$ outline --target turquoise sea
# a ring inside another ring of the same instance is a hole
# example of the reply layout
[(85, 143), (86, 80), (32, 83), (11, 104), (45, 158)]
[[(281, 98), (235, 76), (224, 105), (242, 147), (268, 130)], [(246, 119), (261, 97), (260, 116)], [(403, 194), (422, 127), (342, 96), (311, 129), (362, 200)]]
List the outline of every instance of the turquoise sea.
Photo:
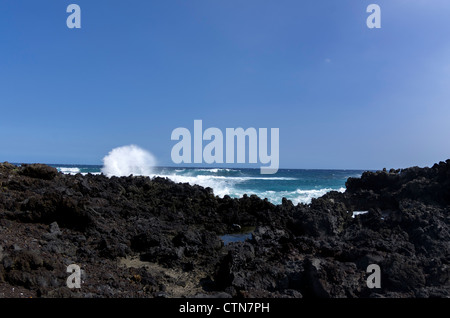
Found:
[[(213, 189), (215, 194), (221, 197), (228, 195), (232, 197), (240, 197), (245, 194), (255, 194), (262, 198), (266, 198), (274, 204), (280, 204), (283, 197), (291, 200), (294, 204), (301, 203), (310, 203), (312, 198), (316, 198), (332, 190), (345, 192), (345, 182), (350, 177), (360, 177), (363, 172), (362, 170), (317, 170), (295, 169), (281, 169), (274, 175), (261, 175), (259, 169), (221, 168), (191, 168), (169, 167), (153, 167), (146, 174), (151, 177), (157, 176), (166, 177), (176, 182), (196, 184)], [(69, 174), (102, 174), (102, 166), (88, 165), (52, 165), (62, 172)]]

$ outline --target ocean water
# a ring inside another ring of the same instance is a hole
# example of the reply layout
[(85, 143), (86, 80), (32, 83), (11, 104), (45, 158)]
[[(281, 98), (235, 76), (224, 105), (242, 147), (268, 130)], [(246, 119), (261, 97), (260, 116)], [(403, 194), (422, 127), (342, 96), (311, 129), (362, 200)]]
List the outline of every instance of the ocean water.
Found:
[[(221, 197), (228, 195), (232, 197), (240, 197), (245, 194), (249, 195), (254, 194), (262, 198), (266, 198), (274, 204), (280, 204), (284, 196), (295, 204), (300, 203), (310, 203), (312, 198), (317, 198), (332, 190), (345, 192), (345, 182), (350, 177), (360, 177), (363, 172), (362, 170), (316, 170), (294, 169), (280, 169), (275, 175), (261, 175), (259, 169), (221, 168), (191, 168), (169, 167), (153, 167), (148, 175), (152, 177), (157, 176), (166, 177), (176, 182), (195, 184), (212, 188), (215, 194)], [(60, 172), (70, 174), (101, 174), (103, 166), (79, 165), (51, 165), (57, 168)]]

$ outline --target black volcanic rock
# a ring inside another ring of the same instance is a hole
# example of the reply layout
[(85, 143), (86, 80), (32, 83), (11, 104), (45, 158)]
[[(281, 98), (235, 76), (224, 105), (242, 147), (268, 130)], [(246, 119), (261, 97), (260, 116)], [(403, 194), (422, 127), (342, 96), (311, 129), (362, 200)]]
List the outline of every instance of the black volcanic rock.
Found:
[[(165, 178), (127, 177), (106, 177), (102, 175), (65, 175), (48, 166), (38, 164), (17, 166), (6, 163), (0, 164), (0, 297), (303, 297), (450, 297), (450, 215), (450, 159), (428, 168), (411, 168), (400, 170), (365, 172), (361, 178), (348, 178), (346, 193), (330, 192), (308, 204), (294, 205), (285, 198), (279, 206), (253, 195), (240, 198), (216, 197), (210, 188), (175, 183)], [(79, 264), (82, 269), (82, 289), (69, 289), (66, 285), (68, 264)], [(252, 228), (251, 238), (245, 241), (224, 245), (219, 236), (246, 228)], [(372, 263), (381, 267), (381, 289), (367, 288), (367, 268)], [(353, 217), (353, 211), (368, 211), (364, 214)]]
[(57, 169), (46, 165), (40, 164), (24, 164), (21, 166), (20, 173), (24, 176), (26, 176), (39, 179), (47, 180), (51, 180), (56, 177), (58, 173)]
[(445, 162), (441, 162), (430, 167), (423, 168), (413, 167), (405, 169), (391, 170), (388, 173), (386, 170), (374, 172), (364, 172), (360, 178), (349, 178), (345, 185), (347, 189), (346, 194), (350, 194), (356, 204), (359, 196), (364, 201), (374, 201), (374, 205), (383, 205), (387, 208), (398, 208), (398, 202), (402, 199), (407, 199), (418, 200), (425, 203), (430, 204), (446, 205), (450, 204), (450, 159)]

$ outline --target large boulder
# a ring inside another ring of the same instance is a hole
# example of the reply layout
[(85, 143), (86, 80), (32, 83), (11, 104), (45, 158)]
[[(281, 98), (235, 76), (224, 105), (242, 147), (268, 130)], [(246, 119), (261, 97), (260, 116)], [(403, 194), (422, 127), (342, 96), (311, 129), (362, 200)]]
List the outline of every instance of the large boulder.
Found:
[(56, 177), (58, 173), (57, 169), (46, 165), (40, 164), (23, 164), (21, 168), (20, 173), (21, 175), (39, 179), (48, 180), (52, 180)]

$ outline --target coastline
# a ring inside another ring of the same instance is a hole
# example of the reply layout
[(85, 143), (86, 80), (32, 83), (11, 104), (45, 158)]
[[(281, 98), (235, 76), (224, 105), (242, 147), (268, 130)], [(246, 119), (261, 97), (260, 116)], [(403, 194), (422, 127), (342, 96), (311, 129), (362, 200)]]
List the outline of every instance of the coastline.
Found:
[[(428, 168), (415, 167), (399, 170), (366, 172), (359, 178), (348, 178), (345, 193), (330, 192), (308, 204), (293, 205), (288, 199), (278, 206), (254, 196), (238, 198), (216, 197), (210, 188), (173, 182), (165, 178), (132, 177), (108, 178), (102, 175), (66, 175), (49, 166), (36, 164), (18, 167), (7, 163), (0, 164), (0, 297), (100, 297), (111, 298), (172, 297), (345, 298), (365, 298), (370, 297), (407, 298), (450, 297), (449, 276), (449, 249), (450, 159)], [(78, 263), (83, 270), (81, 289), (71, 289), (66, 286), (67, 273), (66, 266)], [(220, 236), (236, 232), (236, 226), (254, 228), (250, 239), (225, 245)], [(371, 264), (378, 264), (381, 269), (381, 288), (368, 289), (366, 268)], [(352, 211), (369, 211), (354, 217)]]

